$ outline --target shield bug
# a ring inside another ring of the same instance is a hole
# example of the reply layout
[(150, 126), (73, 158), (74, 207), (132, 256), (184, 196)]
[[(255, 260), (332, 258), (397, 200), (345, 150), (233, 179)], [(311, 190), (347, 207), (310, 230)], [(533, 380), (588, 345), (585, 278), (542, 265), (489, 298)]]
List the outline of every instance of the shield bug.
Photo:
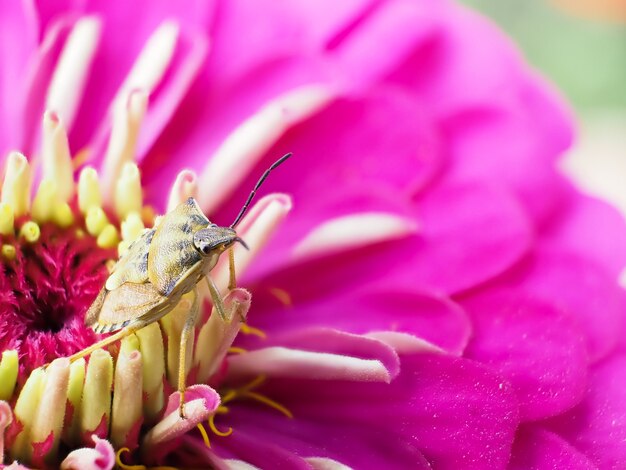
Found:
[[(221, 227), (210, 222), (192, 197), (165, 215), (155, 227), (144, 231), (140, 237), (131, 244), (127, 252), (118, 260), (105, 284), (86, 313), (85, 324), (92, 327), (96, 333), (114, 333), (108, 337), (71, 356), (71, 362), (109, 345), (160, 319), (174, 308), (186, 293), (194, 291), (194, 300), (183, 327), (180, 340), (178, 389), (180, 393), (180, 415), (184, 418), (185, 364), (187, 339), (193, 330), (200, 307), (196, 285), (206, 278), (214, 308), (224, 321), (229, 320), (221, 294), (209, 275), (222, 253), (237, 242), (246, 246), (244, 241), (238, 237), (235, 229), (245, 213), (257, 191), (272, 171), (292, 155), (286, 154), (267, 169), (254, 187), (233, 223), (227, 227)], [(230, 289), (234, 288), (234, 267), (233, 250), (230, 250)]]

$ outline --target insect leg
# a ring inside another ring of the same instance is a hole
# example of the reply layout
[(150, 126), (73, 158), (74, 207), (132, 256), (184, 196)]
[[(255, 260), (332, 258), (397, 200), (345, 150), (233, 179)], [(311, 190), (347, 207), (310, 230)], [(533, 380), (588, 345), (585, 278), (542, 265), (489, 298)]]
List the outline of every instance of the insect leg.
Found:
[(228, 289), (232, 290), (236, 288), (236, 281), (235, 266), (234, 247), (231, 247), (229, 251), (229, 271), (230, 275)]
[(94, 344), (93, 344), (69, 357), (70, 363), (71, 363), (90, 354), (96, 350), (103, 348), (133, 333), (143, 326), (146, 326), (144, 325), (139, 326), (127, 327), (104, 339)]
[(199, 307), (199, 297), (197, 287), (193, 289), (194, 299), (186, 320), (184, 324), (180, 339), (179, 354), (178, 387), (180, 394), (179, 414), (181, 418), (185, 418), (184, 411), (186, 380), (186, 361), (187, 345), (190, 335), (193, 331), (200, 308)]
[(215, 285), (213, 281), (209, 276), (205, 276), (209, 289), (213, 305), (218, 313), (221, 319), (226, 322), (230, 322), (230, 318), (227, 318), (224, 305), (223, 300), (219, 291)]

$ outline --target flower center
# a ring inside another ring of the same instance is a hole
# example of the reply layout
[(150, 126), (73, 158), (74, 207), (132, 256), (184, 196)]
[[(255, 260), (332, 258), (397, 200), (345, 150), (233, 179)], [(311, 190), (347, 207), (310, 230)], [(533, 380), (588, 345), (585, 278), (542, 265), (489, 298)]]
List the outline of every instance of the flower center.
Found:
[(2, 241), (2, 269), (0, 273), (0, 318), (4, 319), (0, 327), (0, 349), (16, 349), (21, 357), (28, 357), (28, 361), (20, 361), (27, 372), (58, 357), (70, 355), (96, 341), (94, 333), (83, 325), (85, 311), (96, 296), (108, 273), (106, 262), (116, 256), (115, 249), (99, 247), (95, 237), (88, 236), (78, 223), (64, 229), (51, 222), (40, 224), (24, 220), (17, 223), (17, 235), (8, 234), (0, 237)]

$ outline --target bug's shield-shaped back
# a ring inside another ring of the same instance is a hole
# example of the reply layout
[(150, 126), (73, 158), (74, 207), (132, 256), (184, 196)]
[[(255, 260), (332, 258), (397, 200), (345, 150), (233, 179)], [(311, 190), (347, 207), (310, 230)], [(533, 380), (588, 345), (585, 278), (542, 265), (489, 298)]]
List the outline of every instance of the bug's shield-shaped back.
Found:
[(108, 292), (104, 287), (86, 314), (85, 323), (89, 325), (95, 325), (94, 330), (99, 333), (107, 333), (121, 329), (134, 322), (146, 324), (159, 318), (162, 310), (160, 307), (166, 308), (169, 304), (169, 299), (158, 292), (155, 287), (148, 283), (141, 284), (125, 283), (112, 292)]
[(194, 198), (189, 198), (186, 202), (180, 205), (166, 215), (162, 221), (157, 227), (150, 246), (148, 258), (148, 276), (150, 283), (154, 285), (160, 294), (165, 296), (169, 295), (188, 270), (202, 259), (200, 254), (194, 246), (193, 240), (195, 232), (208, 226), (210, 222), (202, 212)]

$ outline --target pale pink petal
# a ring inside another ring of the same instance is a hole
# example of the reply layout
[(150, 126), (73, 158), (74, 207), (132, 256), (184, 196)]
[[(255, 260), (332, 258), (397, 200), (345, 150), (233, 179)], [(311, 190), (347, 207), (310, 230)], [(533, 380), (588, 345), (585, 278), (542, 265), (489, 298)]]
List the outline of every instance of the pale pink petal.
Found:
[(94, 435), (92, 438), (95, 444), (95, 448), (82, 448), (74, 450), (68, 454), (59, 467), (63, 470), (111, 470), (115, 464), (115, 452), (109, 441), (100, 438)]
[(141, 445), (141, 449), (144, 457), (148, 457), (152, 460), (156, 460), (174, 445), (176, 439), (184, 435), (215, 412), (220, 403), (220, 395), (208, 385), (193, 385), (185, 390), (185, 404), (184, 408), (185, 418), (181, 418), (179, 413), (180, 393), (176, 392), (171, 395), (161, 420), (151, 428), (145, 436)]

